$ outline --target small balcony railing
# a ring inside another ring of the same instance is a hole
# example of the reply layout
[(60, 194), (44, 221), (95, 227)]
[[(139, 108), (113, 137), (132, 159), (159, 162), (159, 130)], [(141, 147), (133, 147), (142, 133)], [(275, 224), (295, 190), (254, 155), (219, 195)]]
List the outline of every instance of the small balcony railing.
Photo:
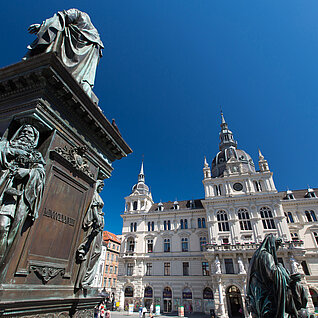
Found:
[[(215, 251), (221, 252), (223, 251), (227, 252), (228, 251), (237, 251), (256, 250), (260, 245), (260, 243), (256, 243), (250, 242), (251, 243), (246, 243), (226, 244), (220, 244), (222, 245), (214, 244), (206, 244), (206, 251), (214, 252)], [(298, 241), (294, 241), (286, 242), (283, 243), (283, 247), (290, 249), (299, 248), (301, 248), (304, 243), (303, 241), (299, 240)]]

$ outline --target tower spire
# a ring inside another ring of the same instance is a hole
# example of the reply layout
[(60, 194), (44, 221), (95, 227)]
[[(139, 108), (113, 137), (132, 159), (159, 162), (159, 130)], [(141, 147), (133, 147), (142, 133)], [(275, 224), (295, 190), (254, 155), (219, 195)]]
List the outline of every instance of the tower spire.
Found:
[(219, 147), (220, 151), (232, 147), (237, 148), (237, 141), (235, 141), (233, 137), (233, 133), (228, 129), (228, 125), (225, 120), (222, 110), (221, 111), (221, 131), (219, 135), (220, 135), (220, 142)]
[(144, 184), (145, 180), (144, 171), (144, 167), (143, 160), (142, 160), (140, 172), (138, 176), (138, 182), (143, 182)]

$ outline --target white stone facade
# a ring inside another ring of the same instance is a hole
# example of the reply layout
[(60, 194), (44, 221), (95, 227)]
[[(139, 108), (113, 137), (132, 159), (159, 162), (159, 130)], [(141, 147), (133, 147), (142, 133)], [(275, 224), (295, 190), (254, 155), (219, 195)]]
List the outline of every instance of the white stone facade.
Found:
[(248, 317), (244, 299), (249, 262), (259, 244), (267, 234), (273, 233), (283, 238), (284, 246), (278, 253), (279, 260), (291, 272), (300, 271), (302, 275), (304, 284), (310, 289), (309, 308), (313, 313), (315, 305), (318, 310), (318, 199), (313, 189), (282, 192), (277, 192), (269, 166), (263, 155), (259, 152), (259, 171), (255, 170), (253, 161), (247, 153), (237, 148), (237, 144), (222, 115), (219, 152), (213, 160), (211, 168), (205, 159), (203, 171), (205, 198), (200, 200), (178, 201), (154, 204), (149, 189), (145, 183), (143, 165), (131, 195), (125, 198), (126, 204), (123, 221), (121, 252), (116, 300), (120, 298), (120, 306), (123, 310), (130, 303), (135, 303), (135, 309), (142, 303), (149, 307), (151, 303), (160, 304), (163, 312), (177, 311), (179, 305), (184, 305), (186, 311), (203, 312), (209, 313), (211, 308), (221, 317), (238, 317), (241, 311)]

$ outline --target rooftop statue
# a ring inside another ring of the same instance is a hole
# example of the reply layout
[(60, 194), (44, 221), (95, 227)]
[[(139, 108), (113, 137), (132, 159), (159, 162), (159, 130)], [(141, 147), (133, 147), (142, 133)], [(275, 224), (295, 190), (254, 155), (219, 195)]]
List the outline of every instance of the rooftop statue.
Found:
[(59, 12), (52, 17), (39, 24), (31, 24), (28, 29), (29, 33), (38, 35), (33, 43), (28, 46), (29, 50), (24, 58), (26, 59), (41, 53), (48, 52), (56, 52), (61, 59), (65, 66), (73, 76), (82, 86), (89, 96), (91, 96), (91, 91), (94, 85), (96, 69), (104, 47), (97, 30), (93, 25), (88, 14), (77, 9), (70, 9)]
[(9, 249), (20, 227), (28, 215), (34, 221), (38, 216), (38, 211), (43, 192), (45, 177), (44, 160), (40, 152), (36, 150), (39, 138), (39, 133), (37, 129), (31, 125), (22, 125), (9, 141), (4, 135), (0, 142), (0, 261), (2, 261)]
[(299, 273), (291, 274), (286, 270), (282, 264), (278, 263), (277, 256), (277, 250), (282, 244), (282, 240), (270, 233), (263, 241), (260, 246), (254, 254), (249, 267), (247, 286), (247, 303), (248, 309), (253, 318), (287, 318), (285, 317), (295, 318), (299, 317), (300, 311), (306, 308), (308, 298), (305, 290), (300, 281), (302, 276)]

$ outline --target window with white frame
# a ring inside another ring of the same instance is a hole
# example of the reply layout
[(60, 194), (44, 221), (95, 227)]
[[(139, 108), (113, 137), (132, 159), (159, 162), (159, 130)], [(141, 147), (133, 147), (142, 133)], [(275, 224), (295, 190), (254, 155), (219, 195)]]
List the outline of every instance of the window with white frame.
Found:
[(272, 212), (270, 208), (266, 207), (262, 207), (261, 209), (260, 207), (260, 213), (262, 220), (263, 228), (266, 229), (276, 229), (275, 223), (274, 221)]
[(250, 222), (249, 212), (244, 208), (240, 208), (238, 211), (238, 215), (240, 227), (241, 230), (252, 230), (251, 221)]
[(200, 251), (204, 251), (206, 247), (206, 243), (207, 241), (206, 237), (200, 237)]
[(153, 240), (152, 239), (148, 239), (147, 242), (147, 251), (148, 253), (152, 253), (153, 251)]
[(307, 211), (306, 209), (305, 214), (308, 222), (316, 222), (317, 220), (317, 218), (315, 212), (313, 210)]
[(133, 274), (134, 264), (132, 263), (128, 263), (127, 266), (127, 276), (132, 276)]
[(128, 241), (128, 246), (127, 244), (128, 248), (129, 253), (130, 252), (134, 252), (135, 246), (135, 242), (133, 238), (129, 238)]
[(218, 227), (219, 231), (229, 231), (229, 226), (227, 213), (223, 210), (219, 210), (221, 211), (218, 211), (216, 215), (217, 215)]
[(171, 239), (168, 238), (164, 239), (164, 252), (170, 252), (170, 240)]
[(189, 250), (188, 245), (188, 238), (182, 238), (181, 241), (182, 248), (182, 252), (187, 252)]
[(294, 223), (294, 219), (292, 213), (290, 212), (285, 213), (287, 212), (284, 213), (286, 218), (287, 223)]
[(152, 274), (152, 263), (146, 263), (146, 276), (151, 276)]

